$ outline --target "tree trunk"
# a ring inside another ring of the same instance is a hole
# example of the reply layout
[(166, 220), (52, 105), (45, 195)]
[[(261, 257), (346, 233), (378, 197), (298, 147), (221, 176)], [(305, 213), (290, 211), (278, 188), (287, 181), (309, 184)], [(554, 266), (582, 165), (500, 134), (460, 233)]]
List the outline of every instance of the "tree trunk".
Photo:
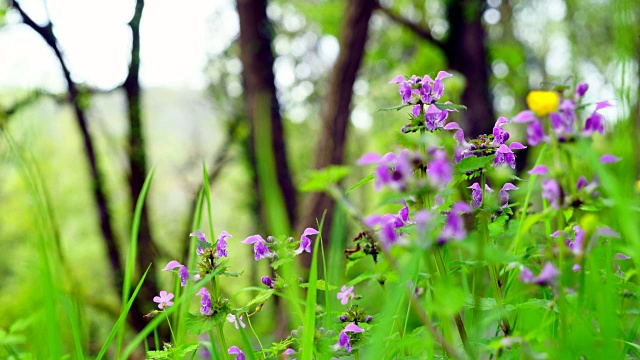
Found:
[[(296, 192), (291, 176), (287, 160), (285, 142), (279, 104), (277, 99), (273, 68), (274, 62), (274, 57), (271, 46), (272, 36), (272, 26), (266, 15), (267, 0), (237, 0), (237, 7), (240, 23), (240, 38), (241, 59), (243, 66), (243, 77), (247, 110), (251, 123), (251, 150), (253, 162), (253, 168), (257, 171), (258, 166), (256, 149), (257, 138), (264, 135), (255, 131), (261, 125), (267, 125), (271, 134), (271, 148), (273, 156), (273, 171), (284, 202), (288, 224), (294, 224), (296, 220), (297, 203)], [(267, 102), (269, 116), (264, 116), (256, 111), (263, 100)], [(267, 216), (264, 204), (259, 204), (262, 216), (266, 221)], [(257, 184), (262, 193), (265, 184)], [(261, 118), (270, 123), (260, 124)], [(268, 221), (262, 222), (268, 225)]]
[[(237, 0), (237, 7), (240, 23), (240, 55), (243, 66), (244, 93), (247, 112), (250, 122), (250, 136), (248, 156), (253, 172), (254, 187), (258, 190), (259, 195), (255, 204), (262, 219), (261, 223), (269, 235), (289, 235), (291, 225), (295, 223), (297, 218), (297, 194), (291, 177), (286, 154), (285, 139), (279, 105), (276, 95), (275, 79), (273, 70), (274, 58), (271, 46), (272, 36), (272, 26), (266, 15), (267, 0)], [(281, 337), (288, 329), (286, 314), (278, 298), (276, 298), (277, 325), (276, 334)]]
[[(129, 145), (129, 192), (131, 200), (131, 214), (133, 214), (145, 180), (147, 175), (147, 163), (142, 118), (142, 93), (139, 81), (140, 57), (140, 22), (144, 5), (144, 0), (137, 0), (133, 17), (129, 23), (132, 32), (131, 57), (128, 74), (122, 86), (125, 91), (128, 111), (129, 129), (128, 139)], [(138, 273), (142, 274), (150, 264), (151, 267), (131, 310), (130, 320), (136, 330), (140, 331), (146, 326), (147, 322), (142, 316), (149, 310), (149, 300), (159, 293), (157, 282), (155, 259), (157, 255), (157, 249), (153, 243), (147, 207), (143, 206), (141, 211), (140, 224), (138, 236), (138, 251), (136, 255), (136, 265)], [(162, 338), (167, 338), (168, 332), (163, 328)]]
[[(340, 52), (333, 69), (327, 93), (324, 97), (322, 117), (322, 129), (316, 149), (315, 169), (320, 169), (335, 164), (342, 164), (344, 160), (344, 151), (347, 134), (349, 116), (351, 111), (352, 91), (364, 54), (369, 28), (369, 21), (377, 4), (374, 0), (350, 0), (347, 4), (340, 42)], [(329, 236), (332, 224), (335, 204), (331, 198), (323, 193), (312, 193), (304, 210), (305, 212), (297, 227), (299, 232), (306, 227), (311, 226), (316, 227), (316, 219), (320, 219), (324, 211), (326, 210), (323, 232), (324, 246), (329, 245)]]
[(466, 80), (466, 88), (462, 95), (462, 103), (470, 109), (461, 113), (465, 123), (465, 134), (474, 137), (481, 134), (490, 134), (496, 121), (489, 88), (489, 68), (487, 62), (487, 53), (485, 41), (486, 36), (481, 19), (484, 8), (484, 0), (462, 0), (448, 2), (448, 18), (450, 31), (449, 36), (444, 46), (445, 53), (450, 67), (464, 75)]

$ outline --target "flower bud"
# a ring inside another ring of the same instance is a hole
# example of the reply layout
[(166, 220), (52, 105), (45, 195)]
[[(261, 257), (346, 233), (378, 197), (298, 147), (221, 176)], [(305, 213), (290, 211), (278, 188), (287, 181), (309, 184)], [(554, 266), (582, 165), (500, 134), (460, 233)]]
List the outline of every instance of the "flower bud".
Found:
[(373, 317), (369, 315), (370, 316), (366, 316), (364, 320), (365, 323), (370, 323), (372, 321)]
[(274, 286), (274, 281), (268, 276), (263, 276), (261, 279), (262, 283), (270, 288), (273, 288)]
[(347, 315), (341, 315), (339, 318), (341, 322), (347, 322), (348, 318)]

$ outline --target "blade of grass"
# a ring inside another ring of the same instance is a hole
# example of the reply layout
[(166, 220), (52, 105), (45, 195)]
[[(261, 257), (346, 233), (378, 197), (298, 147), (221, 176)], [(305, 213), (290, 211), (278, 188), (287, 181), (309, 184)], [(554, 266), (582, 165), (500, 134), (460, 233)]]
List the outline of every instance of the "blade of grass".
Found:
[(149, 266), (141, 278), (132, 295), (128, 302), (125, 305), (119, 317), (114, 325), (101, 349), (97, 355), (96, 360), (100, 360), (105, 354), (109, 346), (120, 329), (124, 323), (129, 310), (131, 307), (136, 296), (144, 281), (149, 270), (151, 265)]
[(36, 216), (33, 217), (38, 223), (35, 227), (38, 233), (37, 249), (41, 275), (37, 278), (43, 283), (40, 287), (44, 305), (45, 314), (48, 314), (44, 320), (46, 331), (46, 341), (40, 342), (40, 346), (46, 344), (42, 349), (44, 351), (41, 355), (51, 358), (60, 358), (62, 355), (62, 346), (63, 342), (61, 336), (63, 328), (59, 322), (57, 309), (58, 305), (56, 296), (59, 292), (55, 283), (52, 265), (50, 261), (47, 248), (47, 244), (51, 244), (55, 242), (48, 233), (47, 218), (48, 213), (46, 207), (43, 203), (43, 197), (39, 189), (37, 176), (28, 164), (24, 155), (19, 151), (10, 135), (3, 131), (5, 139), (16, 159), (18, 163), (18, 169), (30, 194), (36, 205)]
[[(135, 350), (153, 330), (162, 322), (166, 321), (166, 318), (179, 309), (182, 303), (190, 301), (199, 289), (198, 287), (192, 287), (188, 292), (186, 291), (175, 301), (173, 306), (169, 307), (145, 326), (134, 338), (127, 346), (119, 357), (121, 359), (128, 359)], [(213, 277), (217, 275), (225, 268), (226, 260), (221, 262), (218, 268), (198, 281), (202, 283), (208, 283)], [(215, 347), (215, 344), (211, 345)]]
[(308, 285), (304, 321), (304, 329), (302, 343), (302, 351), (301, 356), (303, 360), (309, 360), (313, 359), (314, 349), (315, 323), (316, 317), (317, 282), (317, 269), (318, 249), (319, 245), (322, 241), (322, 229), (324, 221), (325, 212), (318, 226), (318, 233), (312, 254), (312, 260), (309, 273)]
[[(131, 284), (133, 281), (136, 265), (136, 258), (141, 214), (149, 188), (155, 172), (155, 166), (151, 168), (151, 169), (145, 180), (139, 196), (137, 200), (132, 223), (129, 247), (123, 282), (122, 295), (122, 299), (121, 299), (123, 306), (122, 312), (124, 312), (124, 304), (126, 304), (130, 294)], [(124, 334), (124, 327), (119, 329), (116, 350), (116, 354), (118, 354), (122, 346)]]

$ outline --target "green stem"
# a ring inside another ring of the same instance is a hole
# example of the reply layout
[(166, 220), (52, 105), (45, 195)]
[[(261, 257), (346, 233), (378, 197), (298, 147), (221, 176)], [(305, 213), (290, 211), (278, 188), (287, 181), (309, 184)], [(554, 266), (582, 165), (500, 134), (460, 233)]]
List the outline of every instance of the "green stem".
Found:
[[(227, 346), (225, 337), (223, 329), (223, 324), (218, 324), (216, 327), (218, 333), (218, 337), (222, 348), (221, 354), (222, 353), (221, 357), (224, 359), (228, 359)], [(214, 276), (212, 280), (213, 290), (215, 301), (219, 301), (220, 295), (220, 290), (218, 277)], [(213, 343), (212, 346), (216, 346)]]
[[(469, 342), (467, 333), (460, 313), (456, 313), (454, 316), (454, 320), (462, 342), (466, 352), (471, 358), (475, 358), (474, 352)], [(440, 274), (443, 279), (448, 277), (448, 272), (445, 265), (443, 257), (441, 253), (440, 248), (435, 248), (433, 252), (434, 257), (436, 260), (436, 265)]]
[[(488, 261), (489, 273), (493, 290), (496, 298), (497, 303), (501, 313), (502, 322), (501, 327), (505, 334), (505, 336), (510, 334), (510, 328), (508, 319), (504, 310), (504, 301), (500, 281), (499, 271), (494, 263)], [(481, 186), (483, 203), (481, 205), (479, 216), (482, 223), (483, 240), (484, 244), (490, 244), (491, 240), (489, 236), (488, 226), (489, 220), (484, 210), (486, 175), (483, 170), (481, 177)]]
[(259, 344), (260, 348), (260, 351), (263, 351), (263, 346), (260, 340), (260, 339), (254, 329), (251, 322), (249, 315), (247, 313), (247, 321), (251, 330)]

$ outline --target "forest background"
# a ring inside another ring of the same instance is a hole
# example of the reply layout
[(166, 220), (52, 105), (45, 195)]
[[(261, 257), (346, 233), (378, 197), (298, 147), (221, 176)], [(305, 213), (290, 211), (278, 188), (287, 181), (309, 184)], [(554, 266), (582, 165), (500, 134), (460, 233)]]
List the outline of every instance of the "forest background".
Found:
[[(609, 100), (616, 106), (602, 111), (610, 126), (626, 126), (639, 149), (638, 103), (640, 44), (640, 3), (632, 0), (450, 1), (387, 0), (265, 1), (254, 0), (173, 2), (151, 1), (0, 1), (0, 186), (0, 274), (0, 329), (7, 329), (34, 309), (33, 296), (37, 292), (35, 248), (42, 224), (32, 196), (34, 189), (46, 199), (47, 227), (77, 296), (82, 299), (91, 353), (99, 349), (119, 313), (124, 265), (133, 211), (148, 171), (155, 166), (155, 174), (140, 221), (138, 272), (153, 264), (129, 317), (130, 331), (140, 331), (148, 321), (141, 316), (154, 307), (150, 299), (169, 283), (160, 273), (161, 265), (187, 252), (198, 190), (202, 188), (202, 163), (206, 164), (211, 189), (215, 227), (235, 235), (229, 251), (239, 254), (232, 262), (254, 280), (266, 269), (252, 260), (251, 249), (238, 243), (250, 234), (279, 232), (270, 226), (269, 195), (284, 199), (287, 227), (299, 233), (327, 211), (324, 229), (327, 249), (340, 252), (350, 238), (329, 236), (333, 228), (354, 237), (344, 216), (325, 195), (299, 191), (310, 171), (334, 164), (352, 164), (365, 150), (394, 149), (405, 114), (375, 110), (397, 104), (396, 87), (387, 83), (397, 75), (434, 75), (441, 69), (455, 74), (446, 80), (447, 100), (466, 105), (469, 111), (451, 115), (473, 136), (490, 132), (497, 116), (511, 117), (526, 107), (524, 99), (529, 90), (585, 81), (591, 86), (585, 101)], [(362, 209), (376, 209), (376, 195), (371, 189), (351, 197)], [(273, 308), (255, 323), (261, 334), (274, 331)], [(368, 174), (355, 167), (343, 184), (351, 185)], [(37, 175), (35, 184), (25, 180), (22, 169), (27, 166)], [(249, 284), (230, 281), (223, 285), (233, 292)], [(511, 130), (515, 139), (527, 136), (515, 127)], [(266, 165), (268, 177), (258, 177), (260, 167)], [(638, 155), (630, 172), (638, 175)], [(616, 147), (602, 139), (596, 146)]]

